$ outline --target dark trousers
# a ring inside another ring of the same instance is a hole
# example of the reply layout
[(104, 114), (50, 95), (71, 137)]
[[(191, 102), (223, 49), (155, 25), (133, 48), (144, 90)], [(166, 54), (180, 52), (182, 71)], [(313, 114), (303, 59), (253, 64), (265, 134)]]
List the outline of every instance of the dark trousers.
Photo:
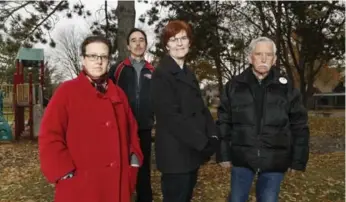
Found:
[(138, 172), (136, 188), (137, 195), (136, 202), (152, 202), (153, 200), (151, 184), (151, 168), (150, 170), (151, 164), (151, 130), (140, 130), (139, 132), (140, 144), (142, 152), (144, 156), (143, 164), (140, 168)]
[(180, 173), (174, 174), (162, 173), (161, 178), (161, 185), (163, 197), (163, 202), (190, 202), (192, 198), (193, 190), (195, 186), (197, 181), (197, 177), (198, 169), (188, 173)]

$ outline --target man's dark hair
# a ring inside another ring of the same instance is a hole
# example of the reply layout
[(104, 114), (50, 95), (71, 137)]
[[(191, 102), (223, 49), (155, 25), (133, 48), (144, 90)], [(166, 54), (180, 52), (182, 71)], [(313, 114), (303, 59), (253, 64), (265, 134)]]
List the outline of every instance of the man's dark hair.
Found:
[(93, 35), (85, 38), (81, 45), (81, 55), (84, 56), (85, 56), (86, 52), (86, 47), (88, 44), (98, 42), (103, 43), (108, 46), (109, 52), (108, 50), (108, 55), (111, 55), (112, 48), (110, 40), (105, 37), (106, 36), (98, 35)]
[(145, 41), (146, 45), (147, 43), (147, 36), (143, 30), (136, 28), (132, 28), (128, 34), (127, 37), (127, 45), (129, 45), (130, 39), (131, 34), (135, 32), (139, 32), (143, 34)]

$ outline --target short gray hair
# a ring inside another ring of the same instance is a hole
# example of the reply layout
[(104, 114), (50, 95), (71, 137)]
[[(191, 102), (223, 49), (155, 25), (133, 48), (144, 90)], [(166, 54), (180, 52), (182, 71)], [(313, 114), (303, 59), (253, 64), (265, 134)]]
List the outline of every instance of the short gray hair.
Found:
[(263, 37), (259, 37), (257, 38), (252, 40), (248, 48), (248, 51), (247, 52), (249, 57), (251, 55), (255, 48), (257, 44), (257, 43), (262, 42), (271, 42), (273, 46), (273, 51), (275, 56), (276, 55), (276, 51), (277, 51), (276, 45), (273, 40), (269, 39), (271, 38)]

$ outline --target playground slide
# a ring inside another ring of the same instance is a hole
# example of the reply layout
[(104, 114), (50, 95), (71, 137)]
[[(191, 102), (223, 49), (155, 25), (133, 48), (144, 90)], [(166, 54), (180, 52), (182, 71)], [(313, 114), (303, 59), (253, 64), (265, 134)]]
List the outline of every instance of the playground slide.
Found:
[(41, 121), (43, 114), (43, 108), (41, 104), (37, 104), (33, 106), (33, 123), (34, 137), (37, 137), (39, 133), (39, 129)]

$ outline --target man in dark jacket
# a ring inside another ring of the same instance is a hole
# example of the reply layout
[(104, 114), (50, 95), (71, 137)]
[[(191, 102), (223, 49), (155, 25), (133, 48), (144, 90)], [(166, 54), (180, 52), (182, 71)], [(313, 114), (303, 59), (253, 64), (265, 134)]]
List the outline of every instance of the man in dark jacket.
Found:
[(154, 116), (152, 108), (150, 96), (151, 76), (154, 69), (143, 57), (147, 47), (147, 37), (144, 31), (136, 28), (134, 28), (129, 33), (127, 39), (128, 50), (130, 51), (130, 57), (127, 58), (119, 64), (112, 66), (109, 72), (109, 76), (115, 84), (119, 85), (127, 95), (132, 111), (138, 123), (140, 143), (144, 158), (143, 164), (138, 173), (136, 192), (137, 192), (137, 202), (152, 202), (151, 176), (150, 162), (151, 152), (151, 132), (154, 121)]
[(246, 202), (254, 176), (258, 175), (256, 188), (257, 202), (277, 202), (280, 189), (280, 185), (286, 171), (292, 172), (305, 170), (309, 154), (309, 132), (307, 120), (307, 112), (302, 104), (300, 92), (294, 88), (292, 83), (280, 69), (274, 66), (276, 59), (276, 49), (275, 44), (270, 38), (261, 37), (252, 41), (249, 48), (249, 60), (251, 66), (226, 84), (218, 111), (218, 122), (221, 138), (221, 146), (217, 158), (222, 167), (232, 167), (231, 178), (231, 191), (228, 202)]

